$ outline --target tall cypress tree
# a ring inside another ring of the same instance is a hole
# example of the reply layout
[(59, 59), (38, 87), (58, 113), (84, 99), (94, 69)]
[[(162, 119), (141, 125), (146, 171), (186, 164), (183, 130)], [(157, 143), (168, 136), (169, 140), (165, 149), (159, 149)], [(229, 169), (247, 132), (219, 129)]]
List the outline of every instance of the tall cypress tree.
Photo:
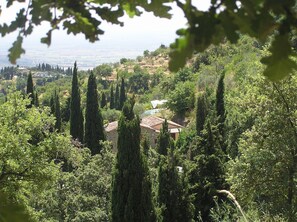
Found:
[(34, 97), (34, 89), (32, 75), (30, 71), (27, 79), (27, 84), (26, 93), (28, 96), (30, 100), (31, 98), (30, 104), (26, 107), (30, 108), (33, 106), (31, 105), (34, 105), (35, 98)]
[(97, 88), (96, 79), (93, 73), (91, 73), (88, 80), (87, 97), (86, 109), (85, 118), (85, 139), (84, 141), (87, 147), (90, 148), (92, 155), (94, 155), (100, 153), (102, 147), (101, 146), (99, 142), (99, 140), (104, 141), (105, 139), (103, 124), (103, 119), (101, 113), (99, 109)]
[(217, 196), (217, 200), (220, 201), (225, 199), (225, 197), (217, 195), (217, 190), (228, 189), (228, 187), (225, 181), (225, 175), (223, 163), (225, 158), (225, 156), (220, 147), (217, 129), (211, 126), (209, 122), (207, 122), (205, 131), (202, 131), (202, 135), (196, 142), (196, 155), (193, 159), (193, 167), (189, 175), (189, 182), (191, 185), (191, 192), (195, 197), (193, 202), (195, 207), (195, 219), (200, 218), (205, 222), (212, 221), (210, 215), (210, 211), (215, 205), (215, 196)]
[(37, 107), (39, 107), (39, 102), (38, 93), (36, 92), (34, 96), (34, 105)]
[(225, 75), (224, 73), (220, 76), (220, 80), (219, 78), (216, 94), (216, 109), (218, 120), (218, 129), (221, 136), (221, 142), (220, 140), (221, 147), (224, 152), (226, 152), (225, 137), (225, 123), (226, 115), (225, 111), (224, 94), (224, 79)]
[(51, 114), (54, 115), (55, 115), (55, 93), (51, 95), (50, 102), (49, 102)]
[(59, 133), (61, 130), (61, 114), (60, 103), (59, 96), (55, 91), (55, 114), (56, 120), (55, 124), (55, 128)]
[(116, 109), (119, 110), (119, 88), (118, 84), (116, 84), (115, 99), (115, 104), (114, 104)]
[(126, 102), (126, 98), (125, 85), (124, 78), (122, 78), (121, 83), (120, 91), (119, 100), (119, 109), (120, 111), (123, 107), (125, 100)]
[(66, 101), (66, 102), (65, 106), (61, 109), (61, 115), (62, 121), (67, 122), (70, 120), (70, 109), (71, 101), (71, 97), (68, 97)]
[(113, 179), (112, 196), (112, 222), (143, 222), (156, 221), (151, 195), (151, 185), (148, 172), (148, 168), (146, 164), (145, 157), (141, 152), (140, 145), (140, 119), (133, 114), (133, 102), (126, 102), (124, 105), (121, 117), (120, 118), (118, 128), (118, 151)]
[(206, 107), (205, 95), (203, 94), (199, 94), (197, 98), (196, 109), (196, 129), (197, 135), (201, 135), (201, 131), (203, 130), (206, 117), (207, 114)]
[(81, 142), (83, 142), (83, 138), (84, 134), (83, 133), (83, 119), (81, 107), (81, 102), (79, 89), (77, 72), (77, 68), (76, 61), (74, 64), (72, 82), (71, 102), (70, 117), (70, 135), (71, 135), (73, 139), (77, 139)]
[(159, 170), (158, 177), (158, 202), (161, 209), (161, 216), (163, 222), (168, 222), (191, 221), (193, 217), (193, 208), (191, 204), (191, 199), (189, 198), (188, 191), (185, 186), (182, 179), (182, 175), (179, 175), (177, 168), (176, 154), (174, 152), (174, 145), (172, 140), (168, 131), (168, 126), (167, 121), (165, 121), (160, 132), (158, 144), (160, 156)]
[(110, 90), (110, 109), (114, 109), (115, 107), (115, 101), (114, 92), (113, 85), (112, 83)]
[(104, 92), (102, 92), (101, 99), (100, 107), (102, 108), (106, 107), (107, 103), (106, 97)]
[(169, 148), (170, 144), (170, 134), (168, 130), (168, 124), (166, 118), (162, 125), (162, 127), (160, 131), (160, 133), (158, 137), (158, 153), (161, 155), (167, 155), (167, 149)]

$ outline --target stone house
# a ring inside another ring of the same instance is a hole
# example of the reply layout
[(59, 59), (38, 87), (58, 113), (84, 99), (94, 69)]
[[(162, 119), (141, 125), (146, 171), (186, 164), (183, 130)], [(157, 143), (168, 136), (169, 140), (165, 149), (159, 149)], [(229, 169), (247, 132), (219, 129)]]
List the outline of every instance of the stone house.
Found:
[[(141, 136), (147, 138), (151, 147), (156, 147), (157, 143), (158, 135), (160, 132), (160, 130), (165, 119), (160, 118), (155, 116), (148, 116), (141, 119), (140, 128), (141, 126)], [(116, 151), (118, 135), (117, 129), (118, 127), (118, 121), (115, 121), (110, 123), (105, 127), (106, 136), (107, 140), (112, 142), (113, 148)], [(175, 141), (177, 139), (183, 127), (183, 126), (180, 125), (172, 121), (168, 120), (167, 119), (168, 124), (168, 128), (171, 136)]]

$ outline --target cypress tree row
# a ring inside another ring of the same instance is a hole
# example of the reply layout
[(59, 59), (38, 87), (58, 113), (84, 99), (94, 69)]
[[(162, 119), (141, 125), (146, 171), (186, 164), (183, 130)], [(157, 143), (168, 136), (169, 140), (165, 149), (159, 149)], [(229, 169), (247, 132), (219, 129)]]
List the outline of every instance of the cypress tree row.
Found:
[(110, 109), (114, 109), (115, 107), (115, 101), (114, 92), (113, 85), (112, 83), (110, 90)]
[(119, 110), (119, 88), (118, 84), (116, 84), (115, 99), (115, 104), (114, 102), (115, 109)]
[(112, 193), (112, 222), (143, 222), (156, 221), (151, 195), (151, 184), (146, 163), (145, 156), (141, 153), (140, 144), (140, 119), (133, 114), (133, 102), (130, 101), (125, 103), (123, 109), (119, 122), (118, 129), (118, 148), (116, 163), (114, 171)]
[(121, 81), (120, 93), (119, 98), (119, 110), (122, 110), (125, 100), (126, 102), (126, 98), (125, 85), (124, 78), (122, 78)]
[(203, 94), (199, 94), (197, 98), (196, 109), (196, 129), (197, 135), (201, 135), (201, 131), (203, 130), (206, 117), (207, 114), (206, 107), (205, 95)]
[(104, 92), (102, 92), (101, 101), (100, 105), (102, 109), (103, 108), (106, 107), (107, 103), (106, 97)]
[(83, 117), (81, 107), (80, 95), (78, 81), (77, 71), (77, 67), (76, 62), (74, 64), (72, 82), (71, 100), (70, 113), (70, 135), (71, 135), (73, 139), (78, 139), (82, 144), (84, 135), (83, 130)]
[(34, 93), (34, 89), (32, 75), (30, 71), (27, 79), (27, 84), (26, 93), (31, 100), (29, 105), (26, 107), (31, 108), (32, 106), (32, 104), (33, 106), (35, 102)]
[(224, 79), (225, 75), (224, 73), (220, 76), (220, 80), (219, 78), (216, 94), (216, 109), (218, 120), (218, 129), (221, 136), (220, 142), (222, 150), (225, 152), (226, 152), (225, 137), (225, 130), (224, 128), (226, 116), (225, 110), (224, 95)]
[(102, 141), (106, 140), (105, 139), (103, 124), (103, 119), (101, 113), (99, 109), (97, 88), (96, 79), (93, 73), (91, 73), (88, 80), (87, 97), (86, 109), (85, 118), (85, 139), (84, 141), (87, 147), (90, 148), (92, 155), (94, 155), (100, 153), (102, 147), (101, 146), (99, 142), (100, 140)]

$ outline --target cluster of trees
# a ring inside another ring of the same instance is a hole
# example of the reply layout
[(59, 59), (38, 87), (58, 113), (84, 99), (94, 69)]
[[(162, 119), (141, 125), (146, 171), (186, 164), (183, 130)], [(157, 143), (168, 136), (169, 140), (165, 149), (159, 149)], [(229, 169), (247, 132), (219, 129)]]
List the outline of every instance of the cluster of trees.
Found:
[[(127, 99), (126, 90), (126, 88), (124, 78), (121, 78), (121, 84), (120, 84), (117, 82), (114, 90), (113, 84), (111, 85), (110, 90), (110, 109), (122, 110), (124, 104)], [(101, 104), (104, 105), (103, 99), (106, 97), (102, 95), (102, 100)]]
[(70, 67), (69, 66), (66, 70), (64, 67), (59, 67), (58, 65), (54, 66), (50, 65), (51, 64), (44, 63), (40, 64), (40, 62), (36, 67), (37, 70), (42, 71), (54, 71), (52, 72), (62, 73), (68, 75), (72, 75), (72, 68)]
[[(227, 42), (219, 46), (212, 47), (203, 54), (199, 54), (192, 64), (165, 78), (151, 77), (156, 79), (155, 84), (147, 93), (151, 96), (160, 95), (168, 97), (168, 105), (175, 114), (184, 116), (189, 123), (180, 134), (176, 142), (172, 139), (167, 121), (163, 123), (158, 139), (157, 147), (150, 147), (145, 135), (141, 136), (140, 119), (135, 113), (135, 103), (148, 96), (140, 94), (132, 100), (127, 99), (128, 79), (121, 78), (119, 84), (111, 84), (109, 97), (105, 90), (99, 99), (98, 93), (103, 87), (97, 84), (95, 73), (78, 74), (76, 64), (73, 69), (72, 85), (68, 84), (72, 95), (61, 96), (63, 89), (51, 90), (47, 106), (36, 105), (36, 90), (33, 86), (32, 75), (28, 75), (26, 99), (19, 92), (7, 94), (6, 102), (0, 105), (0, 126), (2, 134), (0, 138), (0, 150), (4, 157), (0, 161), (0, 195), (4, 199), (13, 200), (12, 205), (21, 204), (32, 220), (43, 221), (239, 221), (245, 218), (250, 221), (295, 221), (297, 217), (296, 212), (296, 160), (297, 128), (296, 103), (297, 79), (294, 74), (283, 80), (272, 84), (262, 76), (264, 68), (259, 61), (267, 54), (267, 47), (244, 35), (236, 46)], [(118, 123), (118, 145), (116, 154), (112, 153), (110, 144), (106, 142), (103, 127), (105, 109), (100, 109), (99, 102), (102, 107), (112, 106), (122, 110)], [(4, 208), (0, 202), (0, 215)], [(59, 85), (63, 80), (55, 80)], [(18, 219), (6, 219), (11, 222)]]
[(16, 72), (16, 68), (13, 66), (7, 66), (9, 67), (5, 67), (1, 68), (0, 73), (2, 77), (3, 75), (3, 79), (7, 80), (11, 80), (15, 74)]

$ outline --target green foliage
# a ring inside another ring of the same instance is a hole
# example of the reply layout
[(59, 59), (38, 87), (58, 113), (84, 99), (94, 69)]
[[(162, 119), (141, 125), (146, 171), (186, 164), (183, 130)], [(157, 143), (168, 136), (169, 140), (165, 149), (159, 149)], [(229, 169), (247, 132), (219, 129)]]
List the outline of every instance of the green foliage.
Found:
[(218, 138), (218, 134), (215, 129), (211, 127), (209, 121), (206, 126), (206, 130), (202, 131), (202, 136), (195, 139), (190, 148), (190, 152), (193, 160), (190, 162), (193, 164), (190, 170), (189, 175), (189, 181), (191, 185), (190, 190), (191, 194), (195, 195), (194, 203), (195, 209), (195, 215), (194, 219), (201, 218), (202, 221), (210, 221), (210, 213), (211, 209), (215, 206), (215, 197), (221, 201), (224, 197), (217, 196), (217, 190), (225, 189), (227, 187), (224, 176), (225, 176), (223, 162), (225, 158), (221, 150)]
[(179, 82), (194, 81), (194, 76), (192, 71), (189, 67), (185, 67), (181, 69), (174, 75), (174, 82), (175, 84)]
[(199, 94), (197, 98), (196, 109), (196, 133), (197, 135), (201, 135), (201, 132), (204, 128), (205, 121), (207, 116), (207, 112), (206, 103), (205, 94), (203, 93), (204, 94)]
[(1, 199), (0, 208), (0, 221), (3, 222), (8, 222), (12, 221), (17, 222), (29, 222), (31, 218), (30, 217), (26, 211), (25, 207), (22, 205), (16, 202), (9, 200), (9, 197), (8, 199), (7, 195), (1, 193), (0, 195)]
[(58, 93), (55, 92), (55, 97), (54, 95), (55, 101), (55, 110), (54, 114), (56, 119), (55, 125), (55, 129), (59, 132), (61, 131), (61, 123), (62, 125), (61, 120), (62, 122), (61, 117), (61, 113), (60, 102)]
[(122, 115), (120, 118), (118, 128), (118, 146), (117, 148), (118, 152), (113, 177), (112, 200), (112, 221), (127, 221), (131, 222), (136, 221), (156, 221), (151, 195), (151, 187), (146, 160), (140, 149), (140, 122), (139, 118), (134, 116), (133, 109), (133, 101), (125, 102)]
[(225, 137), (225, 123), (226, 115), (224, 97), (224, 92), (225, 88), (224, 83), (225, 74), (223, 73), (220, 77), (218, 83), (216, 94), (216, 111), (218, 119), (218, 129), (221, 136), (221, 146), (224, 152), (226, 152), (225, 141), (224, 143)]
[(108, 122), (112, 122), (118, 120), (119, 120), (121, 113), (120, 111), (113, 109), (105, 109), (107, 110), (102, 110), (102, 114), (104, 121), (107, 120)]
[(119, 96), (120, 98), (119, 86), (120, 85), (116, 84), (115, 97), (115, 104), (114, 104), (116, 109), (119, 110)]
[(30, 106), (29, 104), (28, 107), (29, 108), (33, 107), (31, 106), (34, 105), (34, 89), (32, 76), (31, 72), (30, 72), (27, 79), (27, 84), (26, 93), (31, 100)]
[(115, 99), (113, 85), (112, 83), (110, 90), (110, 109), (114, 109), (115, 107)]
[[(296, 92), (297, 82), (295, 76), (290, 76), (281, 82), (272, 84), (262, 78), (258, 75), (254, 80), (254, 83), (245, 96), (246, 101), (243, 108), (248, 115), (250, 112), (259, 114), (255, 116), (253, 127), (243, 133), (239, 143), (239, 150), (240, 156), (229, 163), (229, 179), (232, 189), (240, 201), (246, 205), (254, 202), (262, 206), (263, 211), (273, 216), (274, 215), (282, 214), (289, 221), (294, 221), (296, 217), (296, 197), (295, 193), (296, 183), (296, 174), (294, 173), (296, 169), (296, 158), (292, 154), (296, 152), (296, 111), (296, 102)], [(254, 94), (262, 95), (256, 98)]]
[(164, 124), (163, 122), (162, 127), (158, 136), (158, 154), (166, 156), (167, 154), (167, 149), (170, 148), (170, 143), (171, 139), (170, 134), (168, 130), (168, 123), (166, 119), (165, 118)]
[(78, 80), (77, 72), (77, 68), (76, 61), (74, 64), (72, 82), (71, 98), (70, 115), (70, 135), (71, 135), (73, 139), (77, 139), (81, 142), (83, 142), (84, 133), (83, 128), (83, 117), (81, 107), (81, 103), (79, 87)]
[(92, 155), (94, 155), (100, 153), (101, 148), (102, 148), (99, 142), (100, 141), (104, 141), (105, 137), (103, 125), (103, 120), (101, 112), (99, 109), (98, 98), (96, 79), (96, 78), (93, 73), (91, 73), (88, 80), (87, 97), (86, 109), (85, 124), (85, 134), (84, 141), (87, 147), (90, 148)]
[(124, 104), (126, 100), (126, 94), (125, 85), (124, 78), (122, 78), (121, 81), (120, 91), (119, 100), (119, 110), (122, 110)]
[(188, 181), (183, 181), (184, 177), (184, 171), (178, 173), (177, 166), (176, 154), (173, 153), (173, 149), (170, 149), (168, 156), (160, 155), (160, 159), (158, 175), (158, 202), (160, 207), (161, 213), (161, 221), (167, 222), (192, 221), (193, 215), (191, 200), (190, 196), (188, 194), (188, 188), (187, 190)]
[[(70, 172), (59, 172), (59, 179), (48, 189), (43, 192), (40, 196), (32, 197), (32, 206), (36, 212), (38, 221), (85, 221), (89, 222), (94, 221), (109, 221), (111, 213), (111, 194), (112, 172), (115, 156), (111, 151), (110, 143), (104, 142), (102, 145), (102, 149), (100, 155), (90, 155), (89, 149), (81, 149), (76, 151), (75, 156), (74, 169)], [(75, 148), (71, 151), (74, 152)]]
[(131, 77), (129, 79), (130, 92), (132, 93), (141, 94), (145, 93), (149, 88), (149, 81), (150, 77), (148, 73), (145, 72), (141, 69), (133, 73)]
[(103, 64), (98, 66), (93, 70), (95, 71), (93, 71), (95, 75), (98, 75), (102, 77), (106, 77), (111, 76), (113, 69), (111, 65), (107, 64)]
[[(173, 50), (171, 53), (170, 69), (177, 70), (180, 66), (184, 66), (187, 58), (191, 57), (194, 51), (203, 51), (212, 44), (219, 44), (226, 38), (232, 43), (238, 42), (239, 37), (239, 33), (247, 34), (260, 40), (266, 40), (274, 31), (278, 32), (273, 40), (269, 50), (272, 54), (263, 61), (264, 64), (268, 65), (266, 70), (265, 75), (272, 80), (278, 80), (289, 74), (294, 69), (296, 69), (296, 65), (290, 58), (293, 54), (292, 50), (288, 43), (288, 35), (292, 29), (296, 31), (296, 24), (293, 22), (296, 18), (294, 6), (296, 2), (292, 0), (284, 2), (271, 2), (267, 0), (250, 3), (242, 0), (239, 5), (234, 1), (221, 4), (219, 1), (212, 1), (209, 11), (204, 12), (199, 10), (190, 3), (178, 3), (179, 7), (183, 10), (188, 20), (189, 24), (187, 28), (178, 30), (179, 37), (172, 46)], [(209, 30), (209, 26), (214, 27)]]
[(66, 100), (66, 101), (61, 108), (61, 118), (63, 122), (68, 122), (70, 119), (70, 109), (71, 101), (71, 97), (68, 97)]
[[(6, 158), (0, 159), (0, 181), (1, 187), (0, 192), (8, 196), (11, 203), (24, 205), (27, 211), (29, 209), (28, 202), (31, 195), (37, 195), (46, 187), (51, 184), (57, 179), (57, 175), (60, 169), (59, 160), (67, 155), (73, 147), (71, 146), (69, 138), (58, 134), (55, 132), (50, 133), (50, 129), (54, 124), (54, 119), (49, 113), (49, 109), (40, 109), (33, 106), (29, 109), (26, 106), (31, 102), (27, 99), (22, 99), (20, 92), (8, 94), (8, 100), (0, 106), (0, 126), (1, 130), (0, 143), (0, 148), (1, 156)], [(27, 218), (24, 215), (24, 220)], [(18, 211), (16, 211), (16, 217)]]
[(106, 108), (107, 104), (107, 102), (106, 97), (104, 92), (102, 92), (101, 97), (100, 107), (102, 108)]
[(194, 106), (194, 102), (195, 98), (194, 93), (194, 85), (192, 82), (186, 81), (188, 82), (181, 82), (177, 84), (175, 90), (171, 91), (169, 95), (167, 104), (169, 108), (177, 114), (183, 116), (187, 111), (191, 110)]
[(35, 92), (34, 97), (34, 105), (37, 107), (39, 107), (39, 101), (38, 94), (39, 93)]

